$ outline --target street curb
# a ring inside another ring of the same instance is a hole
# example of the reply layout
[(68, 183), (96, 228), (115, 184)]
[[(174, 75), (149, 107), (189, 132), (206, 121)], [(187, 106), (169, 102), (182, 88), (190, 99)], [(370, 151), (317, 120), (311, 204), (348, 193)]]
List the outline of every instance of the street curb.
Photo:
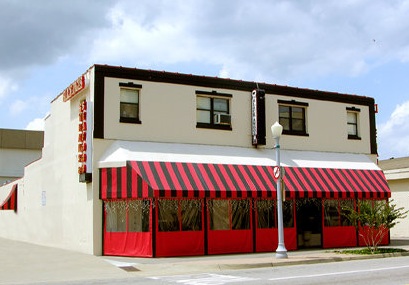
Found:
[(311, 264), (330, 263), (346, 261), (363, 260), (394, 257), (409, 256), (409, 252), (401, 252), (380, 254), (368, 255), (345, 254), (332, 252), (333, 253), (328, 252), (328, 256), (323, 255), (307, 256), (292, 256), (290, 255), (288, 259), (276, 259), (273, 257), (267, 261), (264, 257), (264, 260), (249, 262), (244, 261), (241, 263), (236, 260), (226, 260), (198, 262), (179, 262), (155, 264), (135, 264), (134, 266), (138, 271), (128, 273), (144, 276), (149, 276), (153, 274), (162, 276), (169, 275), (178, 275), (199, 273), (207, 271), (218, 272), (232, 270), (241, 270), (263, 268), (269, 268), (285, 266), (304, 265)]
[(302, 258), (299, 260), (284, 260), (280, 262), (254, 263), (232, 264), (217, 264), (216, 267), (221, 270), (235, 270), (246, 269), (263, 268), (283, 266), (299, 265), (310, 264), (329, 263), (334, 262), (351, 261), (356, 260), (364, 260), (382, 258), (409, 256), (409, 252), (398, 252), (396, 253), (389, 253), (369, 255), (357, 255), (329, 257), (313, 258)]

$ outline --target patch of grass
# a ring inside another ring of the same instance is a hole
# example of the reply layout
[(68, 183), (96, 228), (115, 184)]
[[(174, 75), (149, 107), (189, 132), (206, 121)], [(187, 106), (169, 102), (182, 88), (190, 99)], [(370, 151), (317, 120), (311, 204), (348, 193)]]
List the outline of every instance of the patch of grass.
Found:
[(334, 251), (337, 253), (344, 254), (354, 254), (361, 255), (376, 254), (395, 253), (407, 252), (407, 250), (396, 248), (378, 248), (376, 251), (372, 252), (371, 249), (367, 248), (362, 248), (358, 249), (354, 249), (338, 250)]

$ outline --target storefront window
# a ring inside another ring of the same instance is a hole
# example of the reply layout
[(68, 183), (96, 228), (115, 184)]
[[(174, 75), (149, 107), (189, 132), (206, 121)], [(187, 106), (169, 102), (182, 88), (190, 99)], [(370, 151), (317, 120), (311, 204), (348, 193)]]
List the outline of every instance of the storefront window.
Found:
[(106, 231), (109, 232), (126, 232), (126, 214), (127, 208), (126, 201), (107, 201), (106, 203), (105, 201), (106, 221)]
[(324, 225), (328, 227), (341, 226), (349, 226), (352, 224), (346, 218), (344, 214), (344, 210), (342, 209), (349, 208), (353, 208), (353, 200), (325, 200), (324, 203)]
[(283, 201), (283, 223), (284, 227), (289, 228), (295, 227), (294, 226), (294, 201), (292, 200), (285, 200), (287, 201)]
[(275, 201), (273, 200), (259, 200), (256, 202), (257, 207), (258, 227), (259, 228), (272, 228), (276, 227), (275, 214)]
[(223, 200), (211, 200), (208, 204), (210, 216), (210, 226), (211, 230), (231, 230), (250, 229), (250, 204), (249, 200), (234, 199), (230, 200)]
[(163, 232), (172, 231), (197, 231), (202, 230), (202, 204), (201, 200), (187, 199), (182, 200), (160, 199), (158, 201), (158, 205), (159, 231), (165, 231)]
[(339, 209), (338, 200), (325, 200), (324, 203), (324, 225), (328, 227), (335, 226), (339, 226), (340, 222), (340, 216)]
[(230, 229), (230, 225), (229, 220), (230, 220), (229, 209), (229, 201), (227, 200), (210, 200), (209, 203), (210, 221), (210, 225), (212, 230), (226, 230)]
[(340, 200), (340, 218), (341, 226), (352, 226), (352, 223), (346, 218), (346, 214), (345, 209), (353, 209), (354, 207), (354, 200)]
[(128, 208), (128, 216), (129, 232), (149, 232), (149, 227), (150, 205), (150, 201), (148, 200), (132, 200), (134, 201), (129, 201)]
[(159, 199), (161, 200), (158, 200), (158, 217), (159, 231), (179, 231), (179, 223), (178, 204), (178, 200)]
[(197, 200), (181, 200), (180, 207), (181, 205), (182, 225), (182, 231), (197, 231), (202, 229), (202, 205), (201, 201)]
[(250, 227), (249, 203), (249, 200), (230, 200), (232, 211), (232, 229), (237, 230), (245, 229), (249, 229)]
[(149, 232), (150, 214), (150, 200), (119, 200), (115, 201), (105, 201), (106, 225), (106, 232)]

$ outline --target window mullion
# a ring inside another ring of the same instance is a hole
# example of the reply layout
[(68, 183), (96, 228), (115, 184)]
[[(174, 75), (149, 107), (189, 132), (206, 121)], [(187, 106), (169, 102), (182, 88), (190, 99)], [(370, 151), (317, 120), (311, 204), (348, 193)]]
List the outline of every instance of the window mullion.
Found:
[(289, 106), (289, 127), (290, 131), (293, 131), (293, 110), (292, 106)]
[(210, 98), (210, 117), (211, 115), (210, 121), (213, 126), (214, 122), (214, 98)]

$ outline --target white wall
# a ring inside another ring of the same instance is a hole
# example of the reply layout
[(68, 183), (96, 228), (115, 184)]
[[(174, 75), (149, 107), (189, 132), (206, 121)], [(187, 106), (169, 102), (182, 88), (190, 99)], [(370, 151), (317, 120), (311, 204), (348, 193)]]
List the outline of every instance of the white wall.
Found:
[[(63, 103), (62, 96), (58, 97), (52, 102), (50, 116), (46, 119), (43, 154), (41, 159), (31, 164), (25, 168), (24, 177), (19, 181), (18, 196), (18, 212), (0, 211), (0, 237), (30, 242), (43, 245), (59, 247), (94, 254), (101, 254), (101, 245), (96, 252), (94, 245), (94, 212), (95, 194), (91, 183), (80, 183), (78, 173), (77, 150), (78, 132), (78, 116), (80, 99), (91, 98), (88, 88), (69, 101)], [(102, 215), (100, 210), (98, 216)]]
[[(217, 89), (218, 92), (232, 94), (231, 104), (232, 126), (232, 131), (196, 128), (196, 90), (205, 91), (212, 91), (216, 89), (200, 87), (112, 78), (105, 78), (105, 124), (104, 135), (108, 139), (188, 143), (251, 147), (251, 92)], [(368, 107), (334, 102), (279, 96), (272, 94), (266, 94), (266, 117), (267, 147), (272, 148), (273, 142), (270, 132), (270, 127), (278, 118), (278, 105), (277, 100), (295, 100), (310, 104), (307, 108), (307, 129), (309, 136), (300, 136), (282, 135), (281, 144), (284, 149), (361, 153), (370, 154), (369, 112)], [(140, 94), (140, 114), (141, 124), (128, 124), (119, 122), (119, 82), (130, 82), (143, 85)], [(348, 140), (347, 129), (347, 107), (355, 107), (361, 109), (359, 127), (361, 140)]]
[[(391, 190), (391, 199), (393, 199), (393, 203), (397, 205), (398, 208), (402, 207), (406, 210), (409, 210), (409, 178), (405, 178), (407, 179), (389, 180), (388, 179), (388, 183)], [(409, 237), (409, 216), (404, 219), (399, 221), (399, 223), (392, 228), (390, 232), (392, 239), (407, 238)]]
[(41, 150), (21, 149), (16, 149), (0, 148), (0, 185), (9, 180), (15, 180), (18, 178), (23, 176), (24, 172), (24, 167), (28, 164), (40, 158), (41, 156)]

